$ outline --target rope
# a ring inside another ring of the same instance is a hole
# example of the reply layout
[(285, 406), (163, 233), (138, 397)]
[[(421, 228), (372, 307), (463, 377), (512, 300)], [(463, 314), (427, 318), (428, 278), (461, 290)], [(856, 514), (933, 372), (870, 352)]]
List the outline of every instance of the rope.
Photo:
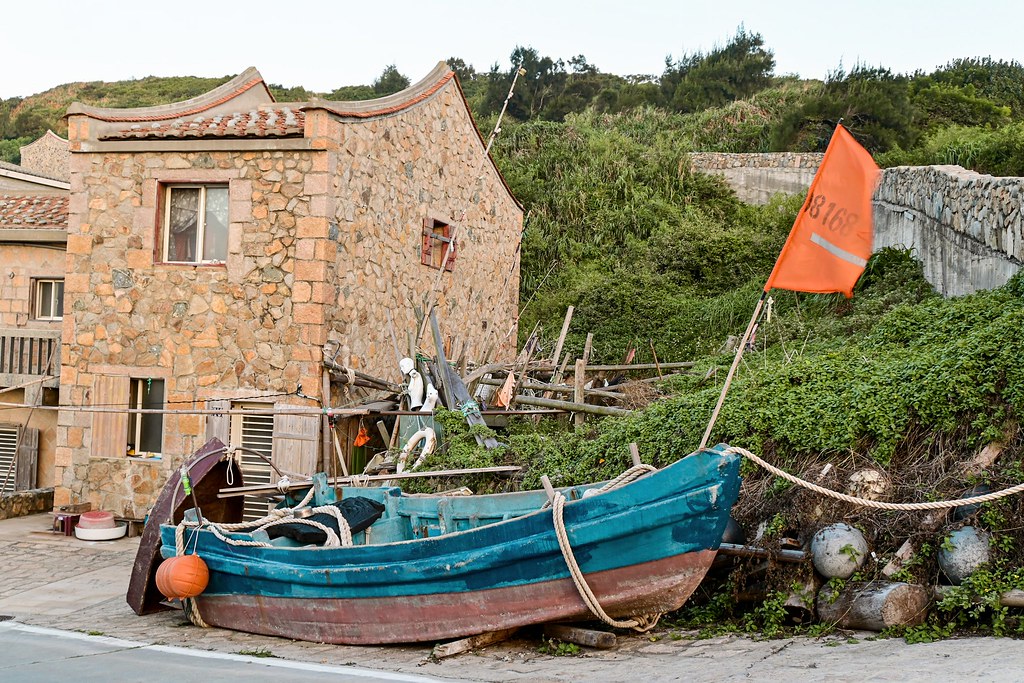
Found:
[(726, 454), (739, 454), (755, 463), (771, 473), (801, 487), (832, 498), (857, 505), (879, 509), (909, 511), (935, 510), (948, 509), (973, 504), (989, 502), (1012, 495), (1024, 492), (1024, 483), (999, 491), (961, 499), (918, 503), (890, 503), (865, 499), (834, 491), (807, 481), (783, 471), (745, 449), (738, 447), (729, 447), (722, 452)]
[[(625, 620), (617, 620), (608, 615), (587, 582), (575, 558), (564, 523), (563, 510), (566, 500), (561, 492), (556, 491), (551, 501), (555, 533), (562, 554), (578, 592), (584, 603), (591, 612), (605, 623), (615, 628), (630, 628), (640, 632), (647, 632), (654, 628), (661, 617), (660, 613), (641, 615)], [(596, 495), (625, 485), (657, 469), (651, 465), (641, 464), (627, 470), (600, 488), (593, 490)]]

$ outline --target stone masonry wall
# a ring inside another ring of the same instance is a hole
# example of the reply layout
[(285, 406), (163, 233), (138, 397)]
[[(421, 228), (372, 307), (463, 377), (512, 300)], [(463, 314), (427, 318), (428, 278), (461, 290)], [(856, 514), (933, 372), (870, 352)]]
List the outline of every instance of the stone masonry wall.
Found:
[[(874, 197), (875, 249), (890, 247), (910, 248), (923, 264), (926, 278), (944, 296), (954, 296), (1001, 286), (1024, 265), (1024, 219), (1021, 215), (1021, 201), (1024, 196), (1024, 178), (999, 178), (980, 174), (955, 166), (885, 168)], [(764, 154), (696, 153), (691, 155), (691, 165), (695, 170), (723, 175), (742, 201), (762, 204), (775, 192), (801, 193), (807, 190), (823, 154)]]
[(70, 175), (70, 153), (68, 140), (61, 138), (50, 130), (42, 138), (20, 148), (21, 164), (23, 168), (67, 181)]
[[(166, 407), (204, 407), (206, 399), (294, 392), (300, 384), (312, 395), (318, 394), (320, 352), (307, 346), (322, 336), (318, 326), (307, 324), (293, 307), (292, 292), (302, 279), (304, 265), (297, 251), (299, 224), (310, 216), (310, 204), (323, 199), (324, 152), (286, 151), (249, 152), (78, 153), (74, 155), (68, 245), (63, 338), (62, 405), (91, 405), (90, 392), (98, 375), (164, 379)], [(57, 504), (85, 501), (127, 517), (141, 516), (154, 499), (171, 468), (205, 441), (204, 419), (197, 415), (165, 415), (162, 460), (125, 458), (123, 453), (92, 456), (91, 414), (66, 409), (59, 416), (56, 460)], [(230, 195), (228, 259), (224, 265), (167, 265), (153, 262), (158, 250), (159, 182), (228, 182)]]
[(723, 176), (736, 193), (740, 200), (752, 204), (766, 204), (775, 193), (795, 194), (805, 192), (810, 185), (824, 155), (820, 153), (714, 153), (690, 153), (691, 168), (696, 171)]
[(1024, 262), (1024, 219), (1021, 215), (1021, 201), (1024, 196), (1024, 178), (984, 176), (957, 166), (929, 166), (925, 167), (901, 167), (886, 169), (874, 198), (875, 213), (875, 250), (890, 246), (912, 248), (917, 258), (923, 262), (926, 277), (942, 295), (955, 296), (1000, 286), (1016, 273)]
[(49, 488), (22, 491), (5, 495), (0, 495), (0, 520), (31, 515), (51, 511), (53, 507), (53, 498), (54, 490)]
[[(342, 345), (341, 357), (354, 367), (365, 367), (386, 377), (396, 377), (386, 311), (390, 311), (403, 354), (407, 332), (416, 332), (414, 307), (425, 309), (424, 300), (437, 283), (438, 269), (421, 263), (421, 240), (424, 218), (457, 224), (457, 253), (453, 272), (443, 273), (436, 297), (438, 322), (443, 335), (457, 337), (456, 350), (465, 344), (467, 358), (480, 361), (488, 344), (494, 346), (491, 358), (511, 358), (514, 354), (515, 334), (505, 337), (518, 311), (518, 270), (503, 290), (522, 228), (522, 213), (506, 189), (491, 162), (484, 159), (483, 146), (453, 82), (424, 103), (393, 116), (356, 124), (334, 122), (340, 128), (337, 170), (333, 182), (337, 194), (337, 299), (329, 316), (333, 323), (331, 336)], [(434, 348), (429, 330), (419, 342), (423, 348)]]

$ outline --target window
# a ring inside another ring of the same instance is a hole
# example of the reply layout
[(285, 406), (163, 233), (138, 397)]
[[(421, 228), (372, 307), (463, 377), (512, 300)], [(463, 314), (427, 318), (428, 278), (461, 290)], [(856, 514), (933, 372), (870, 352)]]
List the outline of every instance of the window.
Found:
[[(127, 455), (153, 455), (162, 453), (162, 437), (163, 415), (159, 413), (130, 413), (128, 424)], [(164, 406), (164, 379), (136, 379), (130, 380), (130, 409), (153, 409), (162, 410)]]
[(226, 260), (228, 231), (228, 187), (224, 185), (166, 185), (162, 257), (165, 262), (178, 263), (218, 263)]
[(451, 225), (434, 219), (425, 219), (422, 232), (421, 263), (436, 268), (440, 268), (449, 244), (451, 244), (451, 249), (444, 267), (445, 271), (453, 271), (457, 248), (457, 242), (451, 238)]
[(63, 301), (64, 279), (35, 280), (35, 318), (39, 320), (61, 320), (63, 316)]

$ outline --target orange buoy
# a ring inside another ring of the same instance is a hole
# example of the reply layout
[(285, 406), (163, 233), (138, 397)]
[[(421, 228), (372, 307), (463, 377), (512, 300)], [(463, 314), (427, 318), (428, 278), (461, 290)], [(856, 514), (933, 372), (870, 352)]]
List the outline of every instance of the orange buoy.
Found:
[(179, 599), (192, 598), (202, 593), (208, 585), (209, 577), (209, 571), (205, 562), (197, 554), (176, 556), (163, 561), (158, 568), (155, 579), (156, 585), (162, 594), (169, 599)]

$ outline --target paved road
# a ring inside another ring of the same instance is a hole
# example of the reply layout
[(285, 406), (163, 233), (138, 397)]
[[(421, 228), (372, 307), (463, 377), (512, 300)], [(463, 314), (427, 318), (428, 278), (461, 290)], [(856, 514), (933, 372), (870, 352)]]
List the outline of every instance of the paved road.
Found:
[(247, 683), (279, 683), (290, 680), (300, 680), (304, 683), (330, 681), (335, 683), (386, 682), (432, 683), (443, 679), (370, 670), (354, 667), (325, 665), (163, 646), (24, 625), (13, 621), (0, 622), (0, 680), (21, 683), (48, 683), (64, 680), (80, 683), (157, 683), (165, 681), (179, 683), (194, 681), (212, 683), (243, 680)]
[[(599, 682), (684, 680), (688, 683), (808, 681), (824, 683), (1024, 682), (1024, 639), (966, 638), (912, 646), (899, 639), (876, 639), (872, 633), (838, 634), (821, 639), (804, 638), (760, 640), (730, 635), (704, 640), (665, 625), (646, 635), (621, 634), (616, 647), (608, 650), (583, 649), (579, 656), (557, 657), (547, 654), (536, 630), (524, 630), (518, 638), (471, 653), (438, 662), (430, 661), (431, 644), (400, 646), (339, 646), (194, 627), (176, 610), (137, 617), (123, 599), (139, 539), (87, 542), (48, 533), (50, 515), (0, 521), (0, 615), (14, 618), (0, 624), (0, 683), (28, 681), (144, 681), (148, 683), (235, 680), (313, 681), (320, 680), (450, 680), (498, 682)], [(273, 659), (239, 659), (238, 652), (272, 653)], [(115, 676), (111, 669), (127, 660), (130, 664)], [(41, 627), (44, 631), (25, 630), (25, 626)]]

